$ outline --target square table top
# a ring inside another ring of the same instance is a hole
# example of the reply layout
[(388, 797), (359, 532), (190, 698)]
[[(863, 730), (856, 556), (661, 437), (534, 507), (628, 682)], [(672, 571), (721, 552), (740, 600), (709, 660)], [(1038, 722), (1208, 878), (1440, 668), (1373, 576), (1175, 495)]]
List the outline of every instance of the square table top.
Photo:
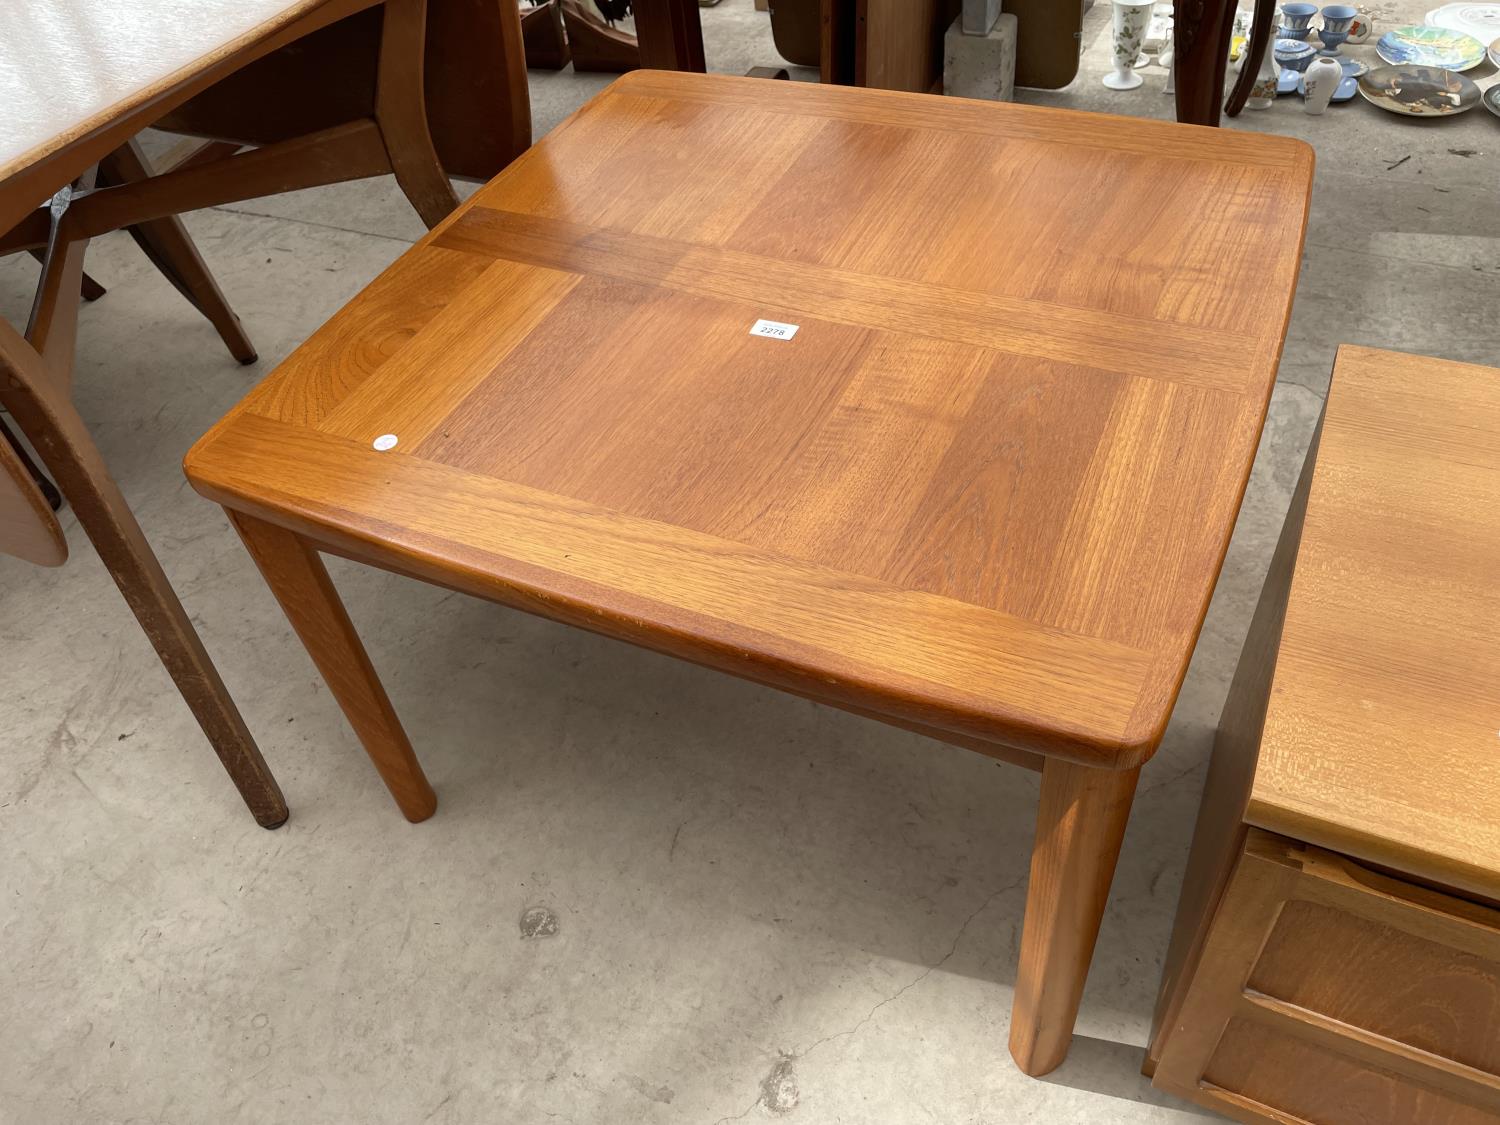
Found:
[(1500, 369), (1345, 346), (1335, 367), (1286, 612), (1247, 818), (1254, 824), (1429, 881), (1500, 901), (1500, 439)]
[[(1297, 277), (1313, 161), (1309, 147), (1285, 138), (1013, 105), (762, 80), (642, 71), (618, 80), (507, 169), (316, 333), (189, 453), (185, 469), (202, 494), (309, 535), (332, 549), (842, 705), (988, 742), (1119, 769), (1145, 761), (1162, 735), (1210, 598), (1257, 445)], [(798, 325), (789, 340), (751, 335), (759, 319)]]

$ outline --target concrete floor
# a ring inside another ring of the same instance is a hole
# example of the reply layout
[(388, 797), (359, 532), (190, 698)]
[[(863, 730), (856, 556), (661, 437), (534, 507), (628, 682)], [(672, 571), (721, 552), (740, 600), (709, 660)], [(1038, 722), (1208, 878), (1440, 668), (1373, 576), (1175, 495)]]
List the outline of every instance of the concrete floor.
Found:
[[(882, 726), (534, 618), (343, 564), (332, 569), (443, 801), (439, 816), (418, 827), (402, 821), (219, 512), (185, 487), (178, 460), (194, 438), (421, 232), (388, 180), (196, 213), (187, 220), (260, 348), (261, 363), (241, 369), (122, 235), (98, 240), (88, 266), (112, 291), (82, 313), (78, 403), (289, 795), (293, 820), (275, 833), (255, 828), (71, 516), (64, 516), (75, 558), (55, 572), (0, 559), (4, 763), (0, 786), (0, 1122), (684, 1122), (1139, 1122), (1193, 1119), (1198, 1112), (1152, 1091), (1137, 1072), (1214, 725), (1339, 342), (1348, 341), (1479, 362), (1500, 363), (1500, 212), (1494, 207), (1500, 122), (1479, 109), (1454, 121), (1408, 122), (1356, 101), (1313, 119), (1288, 100), (1232, 126), (1298, 134), (1316, 145), (1320, 164), (1303, 276), (1263, 445), (1223, 577), (1170, 730), (1143, 778), (1069, 1062), (1040, 1082), (1017, 1073), (1004, 1050), (1036, 789), (1035, 776)], [(1107, 3), (1088, 16), (1085, 73), (1069, 90), (1026, 99), (1113, 112), (1168, 116), (1159, 67), (1139, 92), (1116, 95), (1098, 84), (1108, 56)], [(775, 61), (764, 19), (742, 0), (704, 11), (711, 65), (732, 72)], [(604, 81), (565, 73), (532, 75), (539, 135)], [(0, 314), (24, 319), (35, 267), (17, 258), (0, 265)], [(1381, 23), (1419, 22), (1424, 3), (1382, 4)], [(551, 913), (556, 934), (528, 937), (521, 921), (536, 907)]]

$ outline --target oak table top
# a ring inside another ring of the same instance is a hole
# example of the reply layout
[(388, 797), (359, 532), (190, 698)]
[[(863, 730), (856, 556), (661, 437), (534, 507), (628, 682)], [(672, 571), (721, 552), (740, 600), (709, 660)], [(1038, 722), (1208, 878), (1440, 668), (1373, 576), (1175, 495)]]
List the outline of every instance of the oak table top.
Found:
[(1500, 438), (1500, 369), (1345, 346), (1335, 367), (1246, 820), (1256, 825), (1440, 884), (1500, 901)]
[[(1226, 549), (1272, 388), (1298, 268), (1313, 162), (1310, 148), (1290, 139), (1032, 107), (645, 70), (620, 79), (503, 172), (316, 333), (190, 452), (185, 468), (200, 493), (336, 551), (879, 716), (1091, 765), (1128, 770), (1151, 755), (1166, 725)], [(789, 340), (752, 335), (760, 319), (798, 326)]]

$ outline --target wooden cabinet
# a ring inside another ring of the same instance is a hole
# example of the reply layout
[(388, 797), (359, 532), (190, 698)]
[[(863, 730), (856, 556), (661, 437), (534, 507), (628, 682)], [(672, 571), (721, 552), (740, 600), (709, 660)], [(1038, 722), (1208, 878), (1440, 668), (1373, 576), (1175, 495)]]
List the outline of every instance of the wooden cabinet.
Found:
[(1363, 349), (1342, 350), (1320, 429), (1293, 499), (1221, 721), (1145, 1068), (1156, 1085), (1242, 1121), (1446, 1125), (1500, 1121), (1500, 761), (1494, 729), (1500, 709), (1500, 639), (1482, 625), (1500, 610), (1500, 371)]
[(1155, 1085), (1248, 1121), (1380, 1122), (1443, 1125), (1497, 1121), (1500, 1103), (1500, 911), (1374, 872), (1343, 856), (1251, 828), (1237, 859), (1155, 1066)]

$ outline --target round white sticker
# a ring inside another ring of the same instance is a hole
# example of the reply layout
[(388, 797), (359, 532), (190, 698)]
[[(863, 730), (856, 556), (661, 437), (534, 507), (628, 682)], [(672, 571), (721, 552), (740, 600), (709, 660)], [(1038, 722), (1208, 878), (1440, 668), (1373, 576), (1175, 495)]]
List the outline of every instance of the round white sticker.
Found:
[(383, 434), (376, 438), (372, 444), (374, 449), (378, 451), (386, 451), (391, 449), (398, 444), (398, 437), (394, 434)]

